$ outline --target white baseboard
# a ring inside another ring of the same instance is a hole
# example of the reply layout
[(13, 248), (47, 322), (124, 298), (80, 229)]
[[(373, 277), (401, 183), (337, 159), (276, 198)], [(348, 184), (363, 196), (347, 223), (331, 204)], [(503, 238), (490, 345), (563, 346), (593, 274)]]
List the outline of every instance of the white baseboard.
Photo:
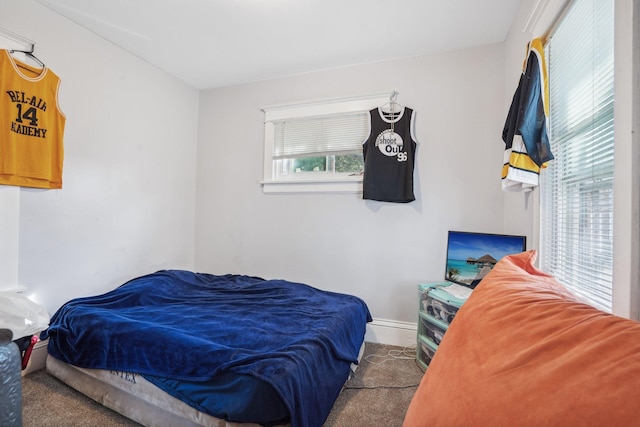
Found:
[(417, 334), (417, 324), (413, 323), (390, 320), (382, 319), (375, 319), (367, 324), (367, 328), (365, 336), (365, 341), (369, 342), (406, 347), (408, 346), (412, 347), (416, 346)]

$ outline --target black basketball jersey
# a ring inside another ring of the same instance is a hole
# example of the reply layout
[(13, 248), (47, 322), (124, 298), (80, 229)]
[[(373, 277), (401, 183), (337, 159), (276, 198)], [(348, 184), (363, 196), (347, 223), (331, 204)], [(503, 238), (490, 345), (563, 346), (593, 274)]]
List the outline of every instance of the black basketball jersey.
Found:
[(413, 138), (412, 132), (414, 117), (414, 110), (403, 106), (399, 113), (393, 114), (383, 112), (379, 107), (370, 111), (370, 135), (363, 144), (364, 170), (363, 185), (363, 199), (391, 202), (406, 203), (415, 200), (413, 189), (413, 175), (417, 143)]

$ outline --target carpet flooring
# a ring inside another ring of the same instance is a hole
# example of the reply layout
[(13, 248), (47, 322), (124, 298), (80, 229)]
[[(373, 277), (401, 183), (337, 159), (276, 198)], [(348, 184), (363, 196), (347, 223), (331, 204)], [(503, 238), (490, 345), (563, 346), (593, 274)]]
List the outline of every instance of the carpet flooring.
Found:
[[(367, 343), (360, 365), (339, 396), (323, 427), (367, 427), (372, 426), (401, 427), (405, 412), (423, 374), (415, 363), (415, 349), (408, 350), (400, 347)], [(133, 427), (139, 424), (118, 414), (88, 398), (51, 376), (43, 369), (29, 374), (22, 379), (22, 391), (23, 427), (75, 427), (96, 426), (105, 427), (118, 426)]]

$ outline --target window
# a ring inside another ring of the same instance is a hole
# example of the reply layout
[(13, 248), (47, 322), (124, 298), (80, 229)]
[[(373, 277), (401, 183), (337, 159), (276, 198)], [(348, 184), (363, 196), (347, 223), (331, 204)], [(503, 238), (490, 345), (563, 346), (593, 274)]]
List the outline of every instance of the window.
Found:
[(263, 189), (265, 193), (309, 192), (341, 192), (356, 193), (362, 191), (362, 175), (364, 168), (362, 153), (362, 144), (368, 135), (369, 127), (369, 118), (368, 111), (389, 100), (389, 93), (368, 96), (335, 100), (319, 101), (302, 104), (263, 108), (265, 115), (265, 143)]
[(614, 0), (579, 0), (573, 4), (547, 44), (550, 97), (550, 133), (551, 147), (555, 158), (541, 174), (541, 267), (578, 295), (600, 309), (612, 312), (613, 231), (614, 57)]

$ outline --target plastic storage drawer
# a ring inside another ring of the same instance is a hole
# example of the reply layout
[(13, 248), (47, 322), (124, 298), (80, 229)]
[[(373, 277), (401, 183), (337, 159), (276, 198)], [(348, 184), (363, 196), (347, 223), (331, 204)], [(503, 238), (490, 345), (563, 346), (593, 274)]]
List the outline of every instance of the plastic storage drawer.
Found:
[(450, 324), (455, 315), (466, 299), (458, 298), (446, 291), (447, 287), (453, 285), (449, 282), (425, 284), (419, 286), (420, 298), (420, 310), (430, 315), (434, 318)]
[(422, 312), (419, 315), (420, 322), (418, 328), (418, 332), (420, 336), (423, 336), (429, 339), (433, 342), (438, 345), (440, 344), (443, 338), (446, 331), (448, 325), (445, 323), (432, 317)]
[(434, 356), (438, 346), (426, 338), (421, 336), (418, 337), (417, 355), (416, 359), (420, 367), (425, 371), (431, 361)]

